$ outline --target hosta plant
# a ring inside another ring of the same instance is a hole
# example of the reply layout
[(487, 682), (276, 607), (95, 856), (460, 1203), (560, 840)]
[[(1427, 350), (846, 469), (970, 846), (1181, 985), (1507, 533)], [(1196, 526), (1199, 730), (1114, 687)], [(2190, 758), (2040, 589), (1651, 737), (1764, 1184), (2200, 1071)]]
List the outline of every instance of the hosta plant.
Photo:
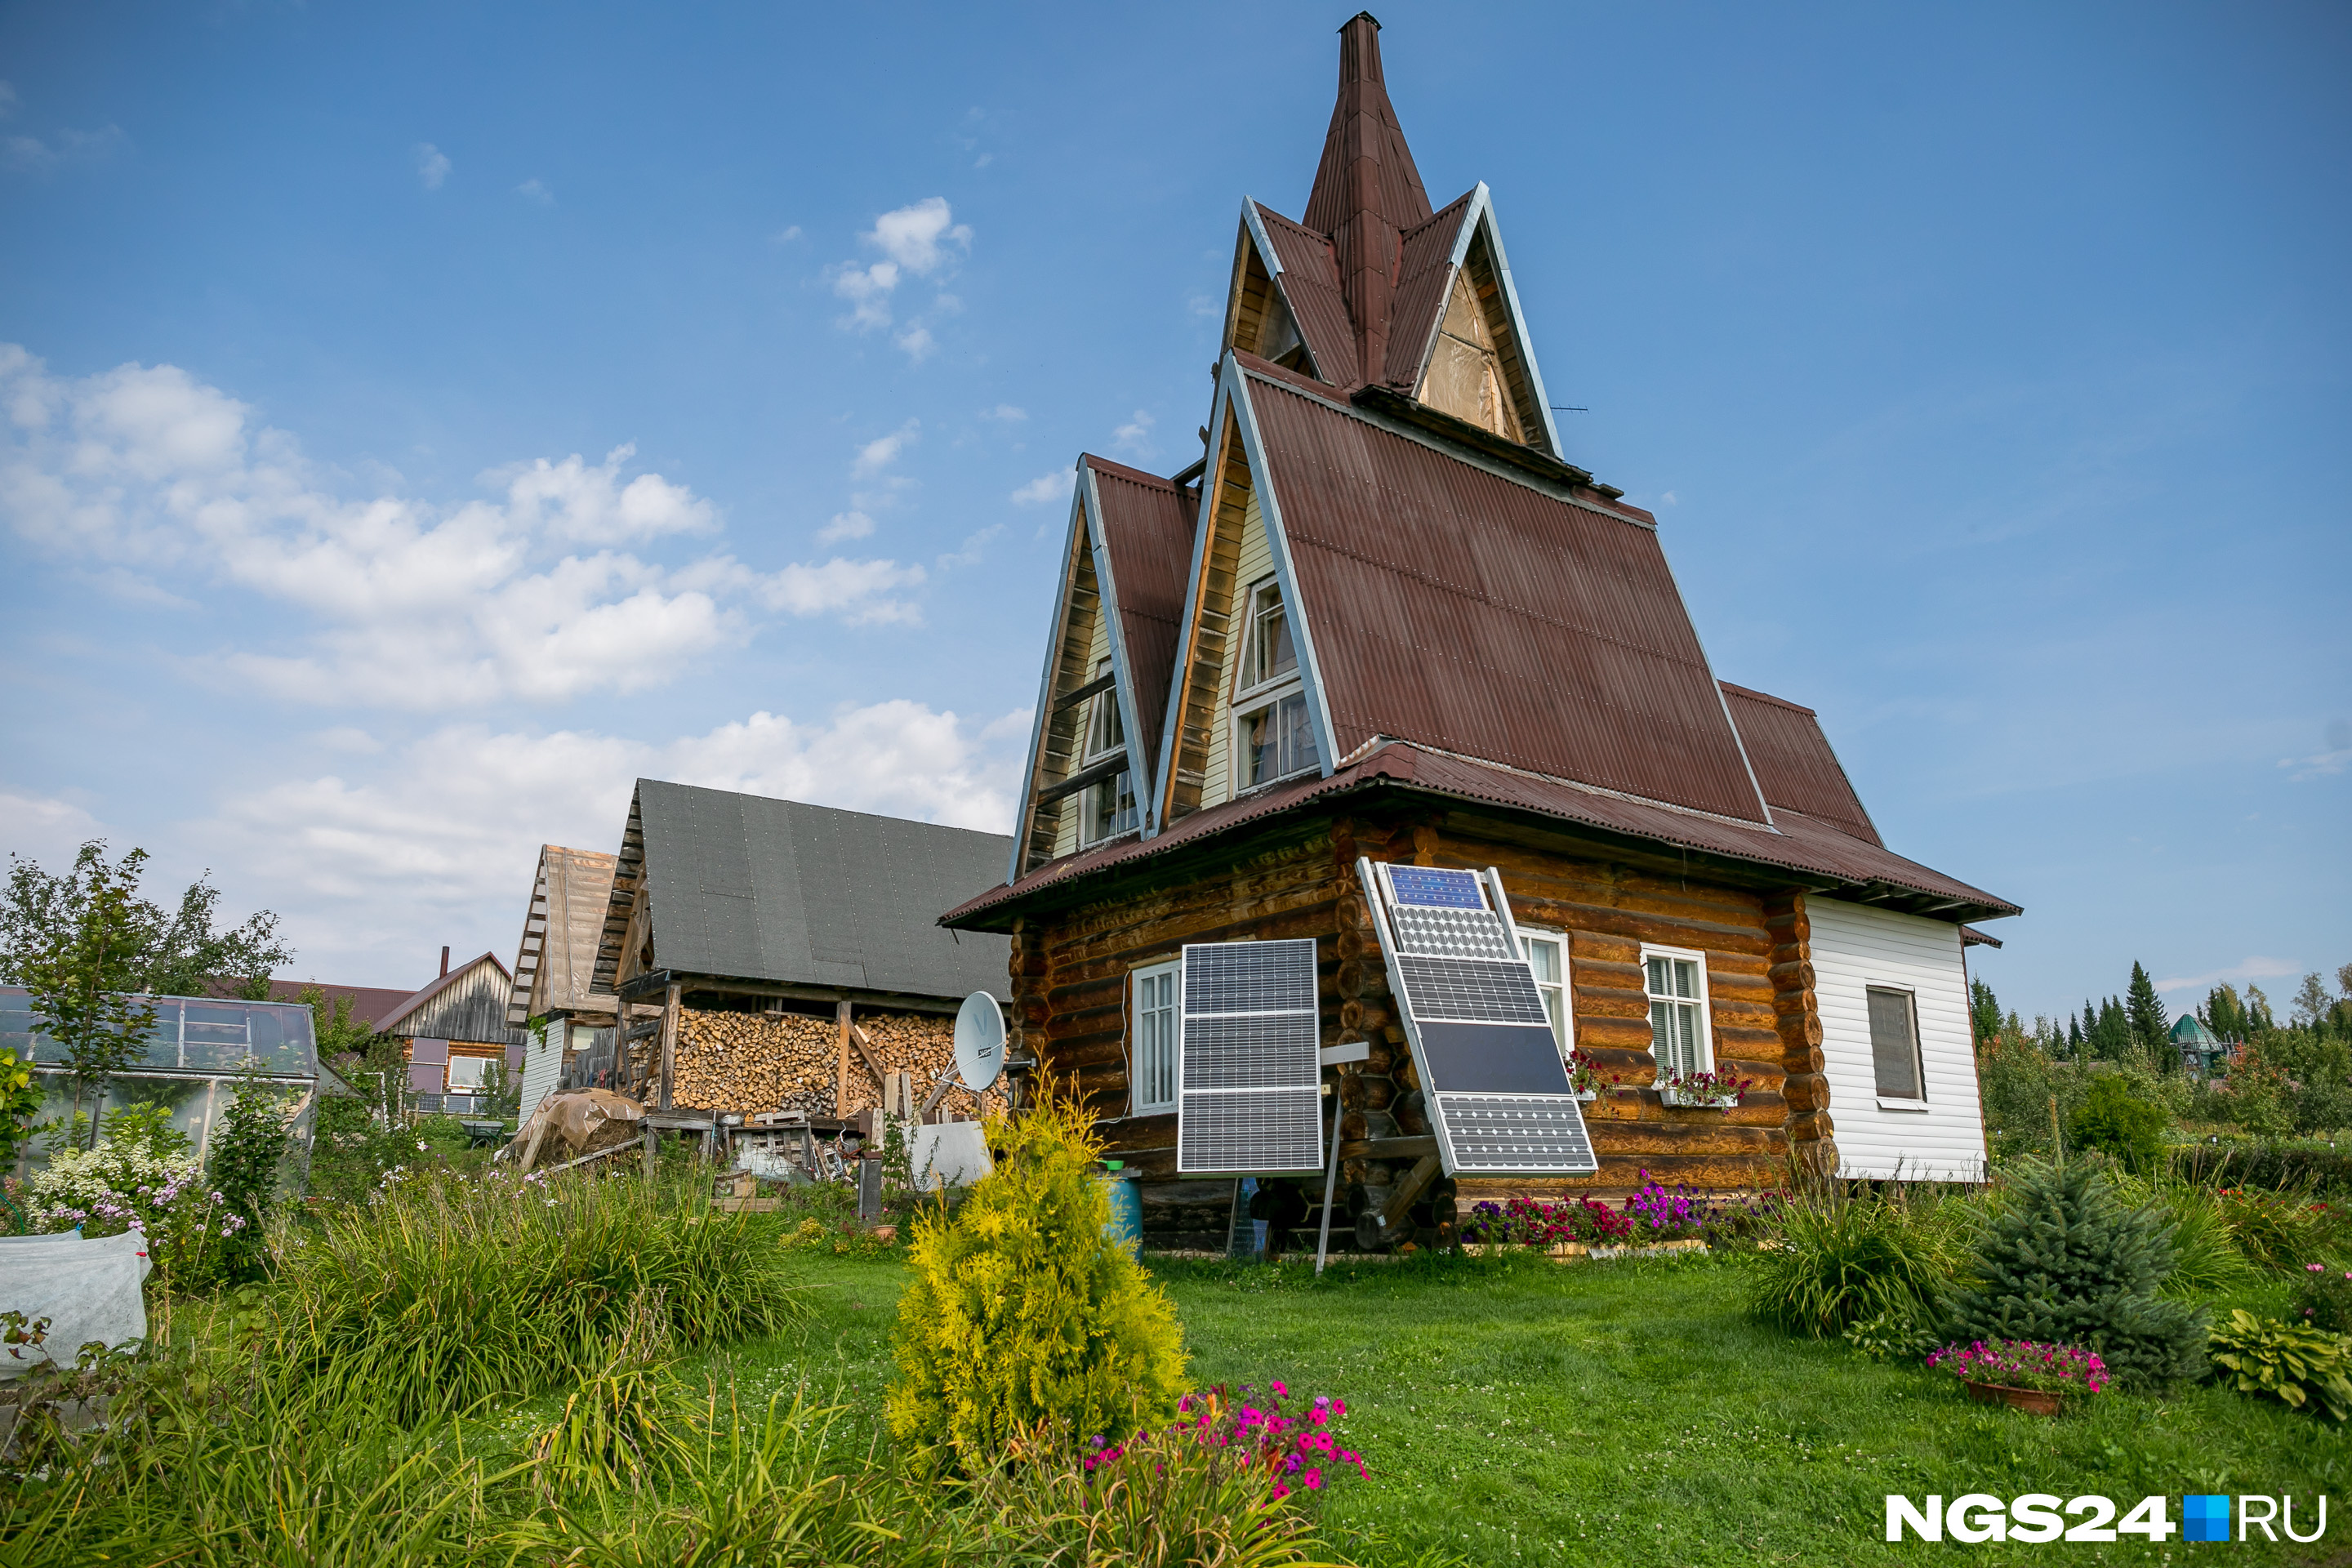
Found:
[(2257, 1318), (2241, 1309), (2232, 1310), (2227, 1322), (2212, 1331), (2210, 1355), (2219, 1377), (2242, 1393), (2274, 1396), (2296, 1410), (2310, 1410), (2339, 1422), (2352, 1419), (2352, 1337)]

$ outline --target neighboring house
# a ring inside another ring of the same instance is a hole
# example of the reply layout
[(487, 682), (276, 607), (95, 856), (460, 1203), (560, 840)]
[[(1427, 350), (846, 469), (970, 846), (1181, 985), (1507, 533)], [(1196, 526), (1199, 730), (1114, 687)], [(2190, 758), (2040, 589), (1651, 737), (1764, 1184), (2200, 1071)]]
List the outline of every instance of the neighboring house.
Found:
[[(650, 780), (638, 780), (616, 863), (592, 983), (593, 993), (659, 1005), (658, 1017), (629, 1025), (625, 1077), (664, 1111), (677, 1104), (744, 1110), (788, 1106), (834, 1117), (878, 1103), (887, 1087), (873, 1080), (899, 1072), (919, 1073), (919, 1096), (944, 1071), (953, 1013), (972, 991), (1006, 992), (1007, 941), (940, 930), (937, 911), (999, 873), (1012, 845), (1004, 836)], [(870, 1038), (890, 1040), (889, 1049), (856, 1045), (853, 1022), (871, 1020)]]
[(2242, 1058), (2242, 1043), (2221, 1040), (2195, 1014), (2185, 1014), (2177, 1021), (2169, 1035), (2185, 1069), (2203, 1075), (2223, 1075)]
[[(1169, 479), (1081, 457), (1012, 854), (996, 887), (952, 909), (942, 924), (1009, 935), (1017, 1042), (1091, 1096), (1115, 1154), (1143, 1173), (1147, 1225), (1158, 1237), (1222, 1233), (1234, 1176), (1248, 1169), (1254, 1063), (1221, 1042), (1213, 1084), (1184, 1023), (1186, 945), (1312, 939), (1316, 1038), (1347, 1064), (1318, 1068), (1345, 1107), (1339, 1151), (1351, 1207), (1388, 1201), (1436, 1226), (1472, 1199), (1562, 1184), (1430, 1181), (1432, 1093), (1400, 1014), (1358, 861), (1498, 871), (1552, 1034), (1612, 1080), (1583, 1111), (1602, 1191), (1658, 1180), (1717, 1190), (1780, 1187), (1794, 1161), (1857, 1176), (1980, 1178), (1986, 1159), (1968, 1020), (1963, 921), (2018, 913), (2016, 905), (1888, 850), (1809, 708), (1717, 680), (1668, 567), (1656, 519), (1566, 459), (1486, 185), (1433, 212), (1383, 86), (1376, 22), (1360, 15), (1341, 30), (1339, 97), (1302, 223), (1244, 202), (1203, 458)], [(1667, 1105), (1654, 1085), (1667, 1068), (1751, 1080), (1730, 1111)], [(1322, 1198), (1294, 1151), (1257, 1167), (1281, 1180), (1267, 1212), (1299, 1217)], [(1216, 1116), (1219, 1159), (1178, 1152), (1187, 1121)]]
[[(352, 1003), (351, 1019), (372, 1028), (407, 1000), (414, 993), (402, 989), (351, 986), (315, 981), (271, 980), (268, 1001), (291, 1003), (304, 1001), (304, 993), (316, 989), (331, 1004), (347, 999)], [(225, 997), (234, 995), (232, 982), (217, 981), (213, 985), (213, 994)]]
[(441, 977), (410, 995), (376, 1025), (376, 1032), (401, 1040), (409, 1067), (411, 1087), (424, 1110), (461, 1112), (477, 1109), (491, 1063), (502, 1063), (509, 1072), (520, 1071), (526, 1036), (505, 1022), (513, 981), (506, 968), (489, 952), (451, 970), (445, 948)]
[[(514, 971), (506, 1017), (509, 1027), (527, 1031), (520, 1103), (525, 1114), (558, 1087), (594, 1087), (610, 1082), (615, 1067), (620, 1004), (616, 995), (595, 989), (595, 970), (614, 878), (615, 856), (548, 845), (542, 846)], [(543, 1025), (534, 1032), (527, 1028), (533, 1018)]]

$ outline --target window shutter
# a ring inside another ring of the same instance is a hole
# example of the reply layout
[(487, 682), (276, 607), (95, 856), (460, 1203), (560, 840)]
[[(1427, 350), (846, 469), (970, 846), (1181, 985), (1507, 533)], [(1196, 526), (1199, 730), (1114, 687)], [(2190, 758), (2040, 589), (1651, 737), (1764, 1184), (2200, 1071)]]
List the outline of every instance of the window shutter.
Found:
[(1179, 1172), (1185, 1174), (1268, 1173), (1320, 1170), (1323, 1160), (1316, 942), (1309, 940), (1189, 944), (1183, 949), (1179, 1057)]
[(1498, 874), (1376, 863), (1358, 862), (1407, 1031), (1446, 1173), (1511, 1175), (1589, 1174), (1599, 1169), (1550, 1021), (1524, 950), (1515, 939)]

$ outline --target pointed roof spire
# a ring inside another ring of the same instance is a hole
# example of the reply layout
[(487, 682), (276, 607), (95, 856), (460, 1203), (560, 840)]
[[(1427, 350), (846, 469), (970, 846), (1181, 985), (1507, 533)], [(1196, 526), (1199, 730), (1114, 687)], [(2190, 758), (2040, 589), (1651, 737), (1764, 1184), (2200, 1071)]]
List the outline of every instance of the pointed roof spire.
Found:
[(1390, 312), (1402, 232), (1432, 216), (1429, 200), (1385, 89), (1378, 39), (1380, 25), (1369, 12), (1360, 12), (1340, 29), (1340, 69), (1337, 101), (1305, 216), (1307, 227), (1331, 236), (1339, 261), (1342, 289), (1356, 331), (1359, 365), (1376, 368), (1385, 363)]

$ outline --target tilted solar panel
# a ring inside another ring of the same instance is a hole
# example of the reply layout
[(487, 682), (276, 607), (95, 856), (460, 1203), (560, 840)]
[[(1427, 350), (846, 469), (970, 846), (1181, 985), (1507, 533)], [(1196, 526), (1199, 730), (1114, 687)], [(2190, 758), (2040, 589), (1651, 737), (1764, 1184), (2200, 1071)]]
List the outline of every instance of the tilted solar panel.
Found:
[(1179, 1040), (1179, 1171), (1185, 1174), (1258, 1174), (1319, 1170), (1323, 1156), (1316, 944), (1311, 939), (1186, 945), (1182, 952), (1181, 1015)]
[(1359, 862), (1447, 1175), (1589, 1175), (1599, 1168), (1549, 1019), (1512, 928), (1498, 874), (1366, 861)]

